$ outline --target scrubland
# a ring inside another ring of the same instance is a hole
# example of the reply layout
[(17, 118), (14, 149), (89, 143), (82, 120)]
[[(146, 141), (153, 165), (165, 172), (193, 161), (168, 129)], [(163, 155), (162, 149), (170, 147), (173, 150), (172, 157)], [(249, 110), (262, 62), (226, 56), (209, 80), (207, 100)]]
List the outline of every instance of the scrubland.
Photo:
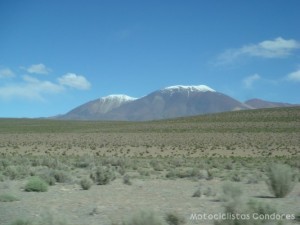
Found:
[[(299, 224), (300, 205), (300, 107), (285, 108), (243, 111), (148, 122), (132, 122), (68, 121), (33, 119), (0, 119), (0, 224), (7, 225), (17, 224), (38, 225), (64, 224), (69, 225), (105, 225), (122, 224), (126, 225), (195, 224)], [(204, 214), (209, 215), (218, 215), (223, 213), (230, 215), (270, 215), (283, 217), (272, 219), (239, 219), (203, 218)]]

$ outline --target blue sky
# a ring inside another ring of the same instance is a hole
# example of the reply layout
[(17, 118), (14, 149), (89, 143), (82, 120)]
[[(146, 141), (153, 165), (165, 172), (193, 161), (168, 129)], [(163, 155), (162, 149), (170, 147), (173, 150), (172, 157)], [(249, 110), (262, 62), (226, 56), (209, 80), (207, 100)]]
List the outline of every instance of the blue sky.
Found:
[(218, 91), (243, 101), (254, 97), (272, 101), (300, 103), (300, 2), (296, 0), (253, 0), (249, 1), (231, 0), (191, 0), (187, 1), (177, 0), (71, 0), (0, 0), (0, 117), (38, 117), (51, 116), (64, 113), (81, 104), (94, 99), (111, 94), (125, 94), (135, 97), (141, 97), (152, 91), (173, 85), (196, 85), (205, 84)]

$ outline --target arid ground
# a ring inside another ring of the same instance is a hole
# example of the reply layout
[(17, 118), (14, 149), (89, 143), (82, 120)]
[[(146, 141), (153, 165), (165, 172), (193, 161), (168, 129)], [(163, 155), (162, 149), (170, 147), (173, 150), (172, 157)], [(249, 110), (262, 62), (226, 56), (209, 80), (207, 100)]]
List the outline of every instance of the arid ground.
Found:
[[(141, 211), (150, 212), (168, 224), (299, 224), (300, 205), (300, 107), (242, 111), (158, 121), (137, 122), (63, 121), (56, 120), (0, 119), (0, 225), (23, 224), (43, 224), (92, 225), (135, 224), (126, 221)], [(292, 215), (281, 219), (252, 221), (244, 220), (237, 221), (229, 220), (219, 221), (215, 219), (199, 218), (204, 214), (219, 214), (225, 212), (245, 214), (261, 213), (259, 214)], [(276, 197), (270, 185), (271, 169), (273, 165), (279, 165), (275, 178), (280, 180), (273, 189), (282, 185), (284, 189), (291, 189), (282, 197)], [(27, 187), (31, 178), (38, 178), (48, 185), (47, 191), (29, 191)], [(167, 219), (170, 214), (182, 220)]]

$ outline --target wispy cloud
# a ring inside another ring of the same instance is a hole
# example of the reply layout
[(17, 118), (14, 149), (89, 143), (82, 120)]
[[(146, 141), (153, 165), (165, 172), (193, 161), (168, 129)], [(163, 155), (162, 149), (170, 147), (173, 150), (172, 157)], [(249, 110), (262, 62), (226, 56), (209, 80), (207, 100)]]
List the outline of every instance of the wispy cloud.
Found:
[(44, 100), (44, 95), (47, 94), (55, 94), (60, 93), (65, 89), (62, 86), (49, 81), (42, 81), (30, 76), (26, 75), (22, 77), (22, 82), (17, 83), (4, 86), (0, 87), (0, 98), (5, 99), (10, 99), (17, 98), (33, 100)]
[(8, 68), (3, 68), (5, 69), (0, 69), (0, 78), (10, 78), (15, 76), (14, 72), (10, 69)]
[(61, 85), (68, 86), (73, 88), (82, 90), (86, 90), (90, 89), (91, 85), (87, 79), (83, 76), (81, 75), (77, 75), (73, 73), (68, 73), (63, 76), (59, 78), (58, 79), (58, 80)]
[(35, 74), (47, 74), (51, 72), (51, 69), (47, 68), (44, 64), (36, 64), (32, 65), (27, 68), (22, 68), (25, 69), (28, 73)]
[(260, 75), (256, 74), (253, 74), (253, 75), (246, 77), (243, 81), (244, 86), (249, 89), (253, 87), (254, 82), (255, 82), (261, 79)]
[(279, 37), (273, 40), (266, 40), (261, 42), (257, 44), (251, 44), (240, 47), (242, 48), (233, 49), (229, 49), (220, 54), (217, 59), (217, 64), (226, 64), (234, 62), (236, 60), (241, 57), (245, 56), (265, 58), (284, 58), (289, 56), (292, 55), (293, 51), (294, 51), (300, 48), (300, 42), (293, 39), (285, 39), (281, 37)]
[(287, 80), (295, 82), (300, 82), (300, 69), (298, 69), (298, 70), (291, 73), (287, 75)]

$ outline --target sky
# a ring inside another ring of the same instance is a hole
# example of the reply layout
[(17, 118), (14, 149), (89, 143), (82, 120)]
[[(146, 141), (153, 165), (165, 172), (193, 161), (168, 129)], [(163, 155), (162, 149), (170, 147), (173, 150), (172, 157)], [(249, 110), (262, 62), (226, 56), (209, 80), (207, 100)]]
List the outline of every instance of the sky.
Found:
[(175, 85), (205, 85), (241, 101), (256, 98), (272, 101), (294, 103), (300, 103), (300, 1), (296, 0), (186, 0), (36, 0), (0, 0), (0, 117), (45, 117), (63, 114), (84, 103), (111, 94), (124, 94), (134, 97), (142, 97), (153, 91)]

